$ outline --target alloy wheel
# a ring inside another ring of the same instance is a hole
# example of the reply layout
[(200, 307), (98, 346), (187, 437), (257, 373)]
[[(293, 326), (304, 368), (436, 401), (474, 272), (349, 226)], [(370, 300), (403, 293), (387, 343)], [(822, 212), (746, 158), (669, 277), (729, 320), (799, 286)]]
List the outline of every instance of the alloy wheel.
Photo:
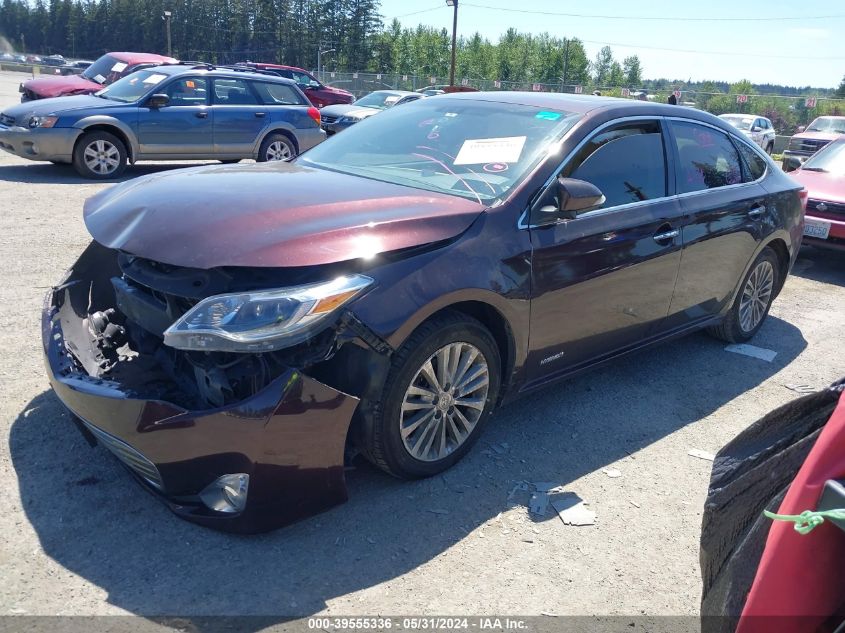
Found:
[(752, 332), (760, 323), (764, 317), (772, 296), (774, 280), (774, 270), (770, 261), (763, 260), (754, 268), (745, 285), (739, 308), (739, 320), (740, 326), (745, 333)]
[(116, 171), (120, 165), (120, 153), (117, 147), (109, 141), (100, 139), (87, 145), (83, 153), (83, 158), (86, 165), (92, 172), (101, 175), (107, 175)]
[(266, 161), (277, 161), (290, 159), (293, 155), (290, 147), (285, 143), (281, 141), (274, 141), (267, 147), (266, 156)]
[(404, 445), (409, 454), (420, 461), (431, 462), (443, 459), (460, 447), (473, 432), (486, 406), (490, 378), (487, 360), (478, 348), (466, 342), (455, 342), (442, 347), (429, 357), (411, 381), (402, 401), (400, 420), (400, 434)]

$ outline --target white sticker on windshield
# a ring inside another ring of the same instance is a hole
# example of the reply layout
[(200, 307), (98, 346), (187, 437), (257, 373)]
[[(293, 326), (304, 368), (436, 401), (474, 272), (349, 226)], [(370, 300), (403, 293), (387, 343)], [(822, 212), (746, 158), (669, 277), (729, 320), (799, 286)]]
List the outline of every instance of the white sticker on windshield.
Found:
[(117, 62), (112, 66), (111, 71), (114, 72), (119, 73), (126, 69), (128, 65), (127, 63), (119, 62)]
[(103, 75), (99, 74), (95, 76), (94, 79), (97, 83), (103, 84), (104, 83), (106, 78)]
[(143, 83), (152, 85), (157, 84), (167, 78), (167, 75), (163, 74), (152, 74), (143, 80)]
[(454, 165), (500, 163), (513, 163), (518, 161), (527, 136), (518, 136), (516, 137), (509, 137), (482, 139), (467, 139), (463, 144), (454, 162)]

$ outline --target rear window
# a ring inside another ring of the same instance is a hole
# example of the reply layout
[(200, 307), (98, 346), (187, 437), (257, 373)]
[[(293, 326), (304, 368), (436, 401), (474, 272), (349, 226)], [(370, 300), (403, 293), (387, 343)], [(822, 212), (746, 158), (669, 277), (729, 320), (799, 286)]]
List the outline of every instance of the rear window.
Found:
[(308, 102), (301, 96), (299, 92), (292, 87), (284, 84), (265, 82), (254, 82), (254, 87), (262, 104), (269, 105), (304, 105)]
[(692, 123), (671, 121), (677, 147), (678, 159), (676, 166), (676, 181), (678, 193), (687, 193), (742, 183), (742, 173), (738, 152), (726, 134), (712, 128)]
[(247, 81), (239, 79), (214, 79), (214, 96), (215, 104), (220, 105), (257, 105), (257, 101), (255, 96), (250, 89)]

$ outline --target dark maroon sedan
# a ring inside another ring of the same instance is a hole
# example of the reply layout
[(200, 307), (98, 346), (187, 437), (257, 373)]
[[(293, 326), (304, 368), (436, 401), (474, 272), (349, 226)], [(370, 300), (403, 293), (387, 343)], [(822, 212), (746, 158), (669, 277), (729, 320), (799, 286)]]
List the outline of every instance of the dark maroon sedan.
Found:
[(85, 222), (95, 241), (48, 296), (43, 318), (43, 340), (51, 384), (88, 435), (96, 438), (181, 517), (228, 531), (257, 531), (277, 527), (345, 500), (344, 453), (351, 444), (388, 473), (409, 479), (440, 473), (466, 455), (496, 406), (541, 386), (658, 341), (705, 327), (727, 341), (747, 341), (759, 330), (795, 259), (803, 232), (802, 189), (731, 126), (703, 112), (644, 102), (548, 94), (472, 93), (425, 99), (371, 118), (287, 163), (202, 167), (146, 176), (101, 192), (86, 203)]

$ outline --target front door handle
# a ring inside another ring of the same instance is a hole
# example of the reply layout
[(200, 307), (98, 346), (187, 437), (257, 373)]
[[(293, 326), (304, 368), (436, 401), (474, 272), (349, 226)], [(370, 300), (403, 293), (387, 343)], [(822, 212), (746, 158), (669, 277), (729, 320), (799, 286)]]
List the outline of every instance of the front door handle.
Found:
[(680, 235), (680, 229), (671, 229), (666, 231), (658, 233), (653, 236), (654, 241), (658, 243), (665, 243), (672, 240)]
[(255, 112), (254, 114), (256, 118), (261, 118), (265, 117), (266, 113), (264, 112)]
[(757, 219), (761, 218), (764, 214), (766, 210), (765, 205), (758, 205), (748, 210), (748, 216), (752, 219)]
[(207, 118), (208, 114), (207, 112), (201, 111), (200, 112), (196, 112), (195, 115), (198, 118), (203, 118), (201, 119)]

